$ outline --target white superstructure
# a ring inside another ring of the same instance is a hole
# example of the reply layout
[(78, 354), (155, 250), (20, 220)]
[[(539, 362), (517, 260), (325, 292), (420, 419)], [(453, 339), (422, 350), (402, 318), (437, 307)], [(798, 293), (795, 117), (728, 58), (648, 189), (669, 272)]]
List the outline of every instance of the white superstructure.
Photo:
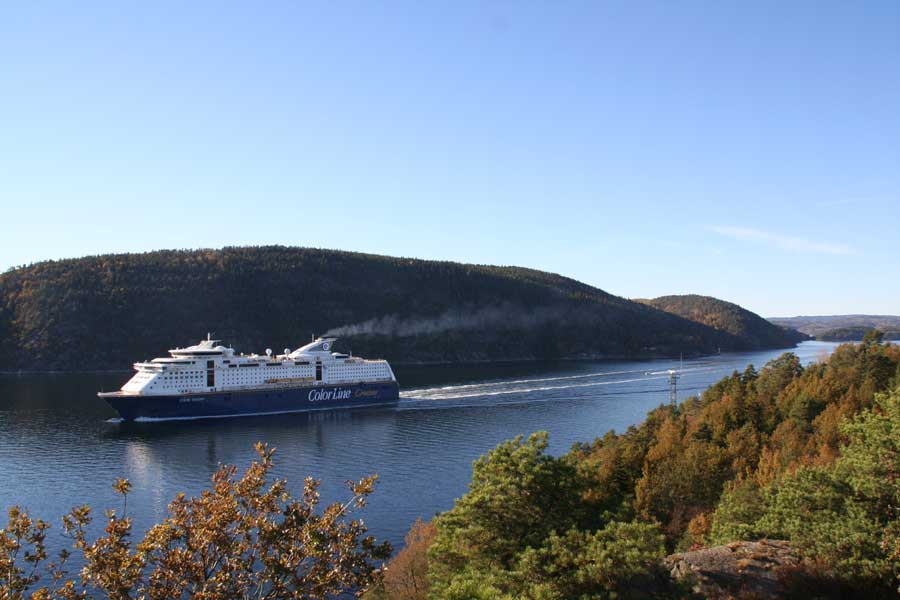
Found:
[(122, 393), (138, 395), (161, 395), (203, 393), (218, 391), (258, 389), (278, 389), (289, 387), (348, 384), (397, 381), (387, 360), (368, 360), (331, 351), (336, 338), (320, 338), (292, 352), (288, 348), (280, 355), (273, 355), (271, 350), (267, 350), (265, 355), (249, 354), (236, 354), (232, 348), (223, 346), (208, 335), (207, 339), (193, 346), (169, 350), (171, 356), (133, 364), (137, 373), (120, 389)]

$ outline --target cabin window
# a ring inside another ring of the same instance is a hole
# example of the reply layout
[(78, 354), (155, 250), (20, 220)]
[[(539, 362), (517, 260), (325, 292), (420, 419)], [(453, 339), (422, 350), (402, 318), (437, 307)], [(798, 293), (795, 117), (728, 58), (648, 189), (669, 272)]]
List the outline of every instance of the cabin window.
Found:
[(322, 367), (321, 363), (316, 365), (315, 377), (316, 381), (321, 381), (322, 379)]

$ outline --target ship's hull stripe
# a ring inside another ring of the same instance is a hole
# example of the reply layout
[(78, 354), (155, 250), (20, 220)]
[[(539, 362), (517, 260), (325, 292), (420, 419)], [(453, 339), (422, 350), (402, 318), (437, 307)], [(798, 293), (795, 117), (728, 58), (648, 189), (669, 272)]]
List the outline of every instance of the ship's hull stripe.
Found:
[(124, 420), (155, 420), (188, 419), (274, 414), (333, 408), (375, 405), (397, 400), (399, 396), (399, 388), (397, 382), (380, 382), (348, 385), (332, 385), (279, 389), (222, 391), (203, 394), (148, 395), (138, 396), (109, 396), (104, 398), (120, 415)]

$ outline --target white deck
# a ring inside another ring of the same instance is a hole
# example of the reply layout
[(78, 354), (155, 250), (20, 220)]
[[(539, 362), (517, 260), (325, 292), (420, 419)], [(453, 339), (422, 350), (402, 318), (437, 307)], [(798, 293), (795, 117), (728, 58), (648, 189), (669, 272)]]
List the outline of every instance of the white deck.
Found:
[(217, 340), (208, 339), (187, 348), (176, 348), (169, 351), (170, 357), (155, 358), (151, 361), (134, 363), (136, 373), (121, 389), (120, 394), (140, 396), (256, 389), (316, 385), (327, 385), (395, 381), (394, 373), (386, 360), (369, 360), (331, 352), (335, 338), (320, 338), (292, 352), (287, 348), (281, 355), (273, 355), (270, 350), (264, 355), (250, 355), (236, 354), (233, 349), (219, 344)]

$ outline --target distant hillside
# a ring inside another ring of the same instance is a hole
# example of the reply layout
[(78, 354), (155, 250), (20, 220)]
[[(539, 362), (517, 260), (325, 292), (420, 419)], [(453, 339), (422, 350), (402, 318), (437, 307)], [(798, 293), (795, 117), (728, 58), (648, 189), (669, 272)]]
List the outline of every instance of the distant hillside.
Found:
[[(868, 327), (844, 327), (842, 328), (833, 329), (822, 331), (816, 335), (816, 339), (826, 341), (846, 342), (851, 341), (861, 341), (867, 332), (874, 328)], [(885, 340), (900, 340), (900, 329), (889, 329), (882, 331)]]
[(128, 368), (133, 361), (164, 354), (170, 348), (191, 343), (211, 332), (240, 351), (293, 348), (330, 329), (343, 336), (343, 349), (405, 362), (442, 362), (668, 355), (791, 345), (787, 338), (733, 335), (605, 292), (566, 277), (523, 268), (461, 264), (292, 247), (249, 247), (110, 255), (39, 263), (0, 274), (0, 370), (60, 370)]
[(809, 338), (792, 329), (775, 325), (756, 314), (736, 304), (708, 296), (694, 295), (670, 295), (647, 300), (642, 299), (638, 301), (656, 308), (728, 333), (744, 341), (754, 347), (782, 347), (792, 345)]
[[(781, 318), (775, 317), (767, 319), (772, 323), (796, 329), (811, 336), (817, 337), (835, 330), (850, 328), (860, 328), (864, 331), (875, 327), (883, 332), (900, 330), (900, 316), (886, 315), (871, 315), (853, 314), (846, 315), (808, 316), (786, 317)], [(838, 341), (850, 341), (858, 338), (849, 338), (845, 340), (835, 340)], [(857, 339), (862, 339), (862, 335)]]

